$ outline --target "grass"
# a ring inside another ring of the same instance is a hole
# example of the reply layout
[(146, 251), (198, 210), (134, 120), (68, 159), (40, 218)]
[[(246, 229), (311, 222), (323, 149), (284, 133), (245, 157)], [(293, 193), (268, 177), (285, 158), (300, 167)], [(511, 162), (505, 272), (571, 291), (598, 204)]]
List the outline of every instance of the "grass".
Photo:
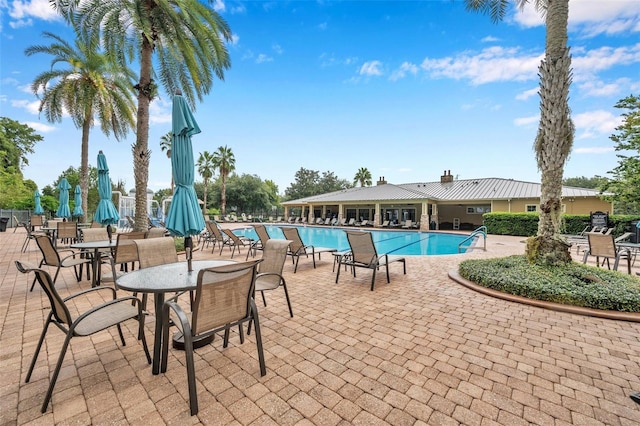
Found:
[(507, 293), (532, 299), (595, 309), (625, 312), (640, 312), (640, 278), (627, 274), (573, 262), (565, 267), (554, 267), (529, 264), (524, 256), (518, 255), (503, 258), (491, 259), (465, 260), (459, 265), (459, 272), (462, 277), (482, 286)]

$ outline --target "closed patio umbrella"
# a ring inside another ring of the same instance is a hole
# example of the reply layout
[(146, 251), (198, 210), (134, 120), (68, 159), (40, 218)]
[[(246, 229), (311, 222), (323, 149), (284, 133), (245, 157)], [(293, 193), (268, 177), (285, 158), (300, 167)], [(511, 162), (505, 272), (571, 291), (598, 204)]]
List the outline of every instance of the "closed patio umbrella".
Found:
[(57, 187), (59, 190), (59, 206), (56, 212), (56, 216), (62, 218), (67, 218), (71, 216), (69, 205), (69, 195), (68, 191), (71, 187), (66, 178), (63, 177), (60, 181)]
[(108, 235), (111, 241), (111, 224), (114, 224), (118, 222), (120, 218), (119, 214), (112, 201), (112, 190), (106, 158), (102, 151), (99, 151), (97, 158), (98, 180), (98, 190), (100, 198), (94, 217), (95, 221), (107, 226)]
[(76, 185), (74, 193), (74, 203), (75, 205), (72, 214), (74, 217), (78, 217), (83, 215), (84, 213), (82, 207), (82, 202), (81, 189), (80, 185)]
[(39, 215), (45, 214), (41, 204), (41, 195), (40, 193), (37, 189), (34, 194), (35, 200), (34, 214)]
[(166, 227), (172, 234), (185, 237), (185, 248), (189, 270), (191, 270), (191, 253), (192, 245), (191, 236), (199, 234), (205, 227), (204, 220), (193, 185), (195, 172), (194, 161), (191, 139), (192, 135), (200, 133), (200, 129), (180, 92), (176, 92), (173, 98), (172, 123), (172, 146), (171, 159), (175, 189), (170, 207), (165, 221)]

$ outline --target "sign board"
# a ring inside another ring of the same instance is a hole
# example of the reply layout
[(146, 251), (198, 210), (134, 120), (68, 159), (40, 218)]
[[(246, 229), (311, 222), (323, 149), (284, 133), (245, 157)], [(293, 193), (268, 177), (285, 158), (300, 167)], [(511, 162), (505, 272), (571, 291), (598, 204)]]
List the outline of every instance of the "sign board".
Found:
[(590, 215), (590, 221), (591, 227), (595, 227), (600, 229), (609, 227), (608, 226), (608, 213), (606, 213), (601, 211), (597, 211), (595, 212), (591, 212)]

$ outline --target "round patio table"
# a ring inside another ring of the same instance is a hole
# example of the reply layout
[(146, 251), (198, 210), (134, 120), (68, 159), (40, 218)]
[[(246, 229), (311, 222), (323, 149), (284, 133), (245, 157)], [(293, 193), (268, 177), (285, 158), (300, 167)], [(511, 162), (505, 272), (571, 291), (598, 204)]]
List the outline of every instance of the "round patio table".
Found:
[(160, 373), (163, 319), (162, 313), (165, 297), (165, 293), (195, 290), (199, 271), (202, 269), (237, 263), (233, 261), (221, 260), (201, 260), (192, 262), (192, 271), (188, 271), (187, 262), (178, 262), (139, 269), (125, 274), (119, 277), (116, 282), (118, 288), (133, 292), (150, 293), (154, 295), (155, 318), (154, 340), (152, 372), (155, 376)]
[(94, 250), (92, 261), (92, 287), (97, 286), (100, 282), (100, 267), (101, 257), (100, 250), (115, 248), (118, 242), (114, 240), (102, 240), (100, 241), (80, 242), (71, 244), (70, 247), (74, 249), (78, 249), (83, 251)]

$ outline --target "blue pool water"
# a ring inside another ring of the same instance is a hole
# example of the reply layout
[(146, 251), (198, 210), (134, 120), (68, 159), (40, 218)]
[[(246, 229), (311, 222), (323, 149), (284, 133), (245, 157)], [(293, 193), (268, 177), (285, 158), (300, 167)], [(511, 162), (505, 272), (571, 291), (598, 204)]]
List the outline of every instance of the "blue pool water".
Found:
[[(468, 235), (451, 234), (447, 233), (389, 231), (361, 229), (372, 233), (375, 246), (379, 254), (412, 255), (435, 255), (458, 254), (458, 246)], [(344, 229), (338, 228), (297, 226), (302, 241), (307, 245), (334, 248), (340, 251), (350, 250)], [(266, 225), (266, 229), (272, 239), (285, 239), (279, 226)], [(256, 239), (257, 235), (252, 227), (233, 230), (236, 234)], [(466, 242), (462, 247), (462, 253), (473, 243), (473, 239)]]

